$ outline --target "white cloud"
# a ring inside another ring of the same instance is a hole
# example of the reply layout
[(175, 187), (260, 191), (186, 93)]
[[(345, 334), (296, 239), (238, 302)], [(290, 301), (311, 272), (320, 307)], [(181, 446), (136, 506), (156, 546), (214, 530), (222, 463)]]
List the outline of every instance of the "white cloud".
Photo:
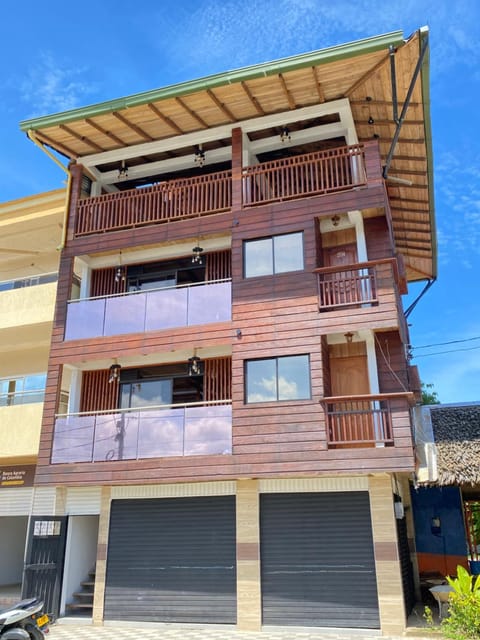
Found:
[(21, 80), (19, 88), (22, 101), (29, 105), (29, 117), (68, 110), (76, 107), (85, 102), (85, 98), (94, 91), (93, 83), (86, 82), (83, 78), (87, 70), (83, 68), (75, 68), (56, 62), (51, 53), (43, 53), (38, 56), (37, 61), (29, 68), (25, 77)]

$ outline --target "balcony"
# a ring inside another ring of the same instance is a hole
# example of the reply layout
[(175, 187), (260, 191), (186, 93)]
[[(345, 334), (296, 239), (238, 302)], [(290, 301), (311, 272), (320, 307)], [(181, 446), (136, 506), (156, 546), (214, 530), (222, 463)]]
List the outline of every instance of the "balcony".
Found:
[(389, 446), (394, 444), (393, 408), (391, 402), (401, 399), (405, 409), (407, 401), (413, 394), (406, 392), (388, 394), (327, 397), (323, 398), (322, 403), (325, 407), (327, 428), (327, 443), (329, 447), (335, 448)]
[[(232, 171), (225, 171), (189, 178), (170, 180), (153, 186), (127, 190), (117, 193), (81, 199), (78, 203), (74, 236), (78, 237), (204, 216), (227, 211), (232, 207), (232, 189), (237, 188), (232, 181)], [(366, 185), (365, 157), (366, 153), (364, 145), (356, 144), (277, 160), (243, 168), (238, 188), (241, 192), (242, 205), (247, 207), (288, 200), (343, 191)], [(369, 154), (378, 153), (378, 149), (368, 149)]]
[(317, 269), (319, 304), (320, 311), (328, 311), (340, 308), (361, 305), (371, 305), (378, 304), (376, 275), (377, 271), (376, 266), (369, 263), (358, 264), (339, 267), (329, 267)]
[(229, 321), (231, 317), (231, 280), (209, 282), (193, 286), (175, 287), (135, 292), (118, 295), (86, 299), (73, 300), (68, 303), (65, 336), (65, 340), (72, 340), (132, 333), (138, 333), (184, 327), (215, 322)]
[(164, 405), (142, 409), (133, 409), (83, 414), (73, 414), (56, 417), (51, 464), (63, 463), (131, 460), (178, 456), (232, 454), (232, 422), (231, 401), (215, 401), (210, 403), (192, 403), (184, 405)]

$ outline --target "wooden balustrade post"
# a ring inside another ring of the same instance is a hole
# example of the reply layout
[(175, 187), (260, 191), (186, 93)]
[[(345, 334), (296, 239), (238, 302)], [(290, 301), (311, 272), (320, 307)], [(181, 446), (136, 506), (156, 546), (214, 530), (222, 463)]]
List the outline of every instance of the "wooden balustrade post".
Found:
[(383, 183), (381, 160), (378, 140), (372, 140), (364, 143), (365, 157), (365, 170), (367, 178), (367, 184), (370, 186)]
[(72, 163), (69, 167), (71, 177), (70, 194), (68, 205), (68, 222), (66, 238), (68, 242), (73, 239), (77, 223), (78, 203), (81, 193), (83, 170), (83, 165)]
[(240, 127), (232, 128), (232, 209), (237, 210), (242, 208), (242, 168), (243, 170), (242, 161), (242, 130)]

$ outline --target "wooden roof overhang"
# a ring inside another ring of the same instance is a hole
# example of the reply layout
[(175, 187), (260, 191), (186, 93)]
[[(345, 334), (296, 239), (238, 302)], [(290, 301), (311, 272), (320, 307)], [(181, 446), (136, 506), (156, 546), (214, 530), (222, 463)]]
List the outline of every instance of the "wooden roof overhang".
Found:
[(436, 251), (429, 99), (428, 29), (422, 28), (405, 40), (401, 32), (395, 32), (326, 49), (224, 73), (66, 112), (24, 121), (19, 126), (36, 140), (72, 160), (83, 164), (95, 179), (106, 182), (117, 172), (122, 160), (140, 176), (150, 174), (167, 159), (174, 166), (181, 166), (182, 158), (201, 142), (213, 158), (221, 161), (228, 146), (231, 129), (242, 124), (268, 121), (270, 128), (309, 119), (310, 134), (330, 125), (324, 121), (314, 122), (315, 114), (328, 114), (328, 103), (348, 100), (353, 118), (353, 126), (359, 142), (378, 138), (392, 215), (394, 234), (398, 251), (404, 255), (409, 281), (436, 278)]

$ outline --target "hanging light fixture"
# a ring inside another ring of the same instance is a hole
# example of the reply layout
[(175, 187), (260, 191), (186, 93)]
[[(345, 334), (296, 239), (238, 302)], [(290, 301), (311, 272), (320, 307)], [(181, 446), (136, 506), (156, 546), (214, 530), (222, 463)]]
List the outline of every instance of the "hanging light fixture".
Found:
[(118, 380), (120, 375), (121, 365), (116, 362), (113, 362), (115, 363), (111, 365), (109, 369), (109, 376), (108, 383), (110, 384)]
[(119, 255), (119, 263), (116, 269), (115, 274), (115, 282), (117, 283), (121, 282), (125, 282), (126, 278), (126, 270), (124, 266), (122, 264), (122, 255), (120, 250)]
[(197, 244), (192, 250), (193, 255), (192, 258), (192, 263), (200, 265), (204, 264), (203, 263), (203, 259), (201, 254), (204, 252), (203, 248), (199, 246), (199, 244), (197, 240)]
[(194, 163), (199, 167), (203, 167), (206, 161), (205, 152), (203, 151), (202, 144), (201, 144), (195, 147)]
[(121, 166), (119, 170), (117, 178), (119, 179), (117, 180), (126, 180), (128, 177), (128, 168), (125, 163), (125, 159), (121, 161)]
[(354, 335), (354, 333), (350, 332), (348, 332), (344, 334), (344, 338), (345, 337), (347, 343), (352, 343)]
[(333, 226), (338, 226), (340, 222), (340, 216), (336, 214), (333, 217), (332, 215), (331, 221)]
[(291, 137), (290, 132), (287, 126), (283, 126), (281, 130), (280, 137), (282, 143), (291, 140)]
[(188, 376), (197, 376), (202, 375), (203, 371), (203, 364), (200, 358), (194, 352), (194, 355), (188, 359)]

